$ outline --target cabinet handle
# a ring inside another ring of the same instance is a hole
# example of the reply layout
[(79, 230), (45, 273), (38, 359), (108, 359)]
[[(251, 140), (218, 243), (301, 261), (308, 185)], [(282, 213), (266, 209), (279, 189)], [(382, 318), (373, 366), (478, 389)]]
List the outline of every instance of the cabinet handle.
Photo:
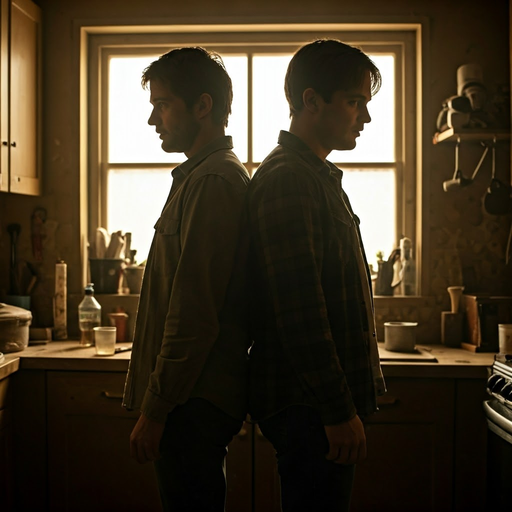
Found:
[(398, 397), (385, 395), (383, 396), (378, 398), (377, 402), (378, 406), (388, 407), (398, 405), (400, 401)]
[(16, 143), (14, 140), (12, 143), (11, 141), (11, 146), (14, 147), (16, 147)]
[(121, 401), (123, 397), (123, 393), (115, 393), (107, 391), (102, 391), (102, 393), (101, 393), (105, 398), (110, 399), (121, 399)]
[(2, 145), (4, 146), (8, 146), (8, 142), (6, 141), (2, 141)]

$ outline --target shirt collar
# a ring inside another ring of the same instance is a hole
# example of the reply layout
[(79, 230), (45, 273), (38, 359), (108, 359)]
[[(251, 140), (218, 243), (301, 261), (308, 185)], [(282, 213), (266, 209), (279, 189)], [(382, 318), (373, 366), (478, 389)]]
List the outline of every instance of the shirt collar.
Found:
[(174, 179), (179, 172), (185, 177), (206, 158), (213, 153), (222, 149), (233, 149), (232, 136), (221, 136), (211, 141), (201, 148), (197, 153), (171, 171)]
[(318, 172), (326, 176), (332, 174), (339, 179), (341, 179), (343, 172), (335, 165), (328, 161), (324, 161), (318, 157), (304, 141), (295, 135), (282, 129), (279, 136), (278, 143), (295, 151), (301, 155), (307, 162), (310, 165)]

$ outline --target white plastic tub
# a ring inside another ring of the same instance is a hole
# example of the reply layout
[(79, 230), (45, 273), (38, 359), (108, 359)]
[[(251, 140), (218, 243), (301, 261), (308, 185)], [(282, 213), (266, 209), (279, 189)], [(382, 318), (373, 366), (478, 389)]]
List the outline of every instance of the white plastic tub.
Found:
[(29, 327), (32, 320), (32, 316), (31, 312), (25, 309), (1, 303), (0, 304), (0, 352), (5, 353), (15, 352), (24, 350), (28, 346), (29, 336)]

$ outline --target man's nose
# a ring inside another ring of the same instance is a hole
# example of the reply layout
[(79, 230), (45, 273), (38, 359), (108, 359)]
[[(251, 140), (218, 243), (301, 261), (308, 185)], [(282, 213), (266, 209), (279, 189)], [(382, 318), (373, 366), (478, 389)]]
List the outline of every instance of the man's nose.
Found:
[(155, 115), (154, 117), (155, 112), (154, 109), (153, 109), (150, 116), (147, 121), (149, 125), (153, 126), (157, 124), (156, 123), (154, 119)]
[(370, 123), (372, 119), (366, 106), (364, 107), (363, 118), (363, 122), (366, 123)]

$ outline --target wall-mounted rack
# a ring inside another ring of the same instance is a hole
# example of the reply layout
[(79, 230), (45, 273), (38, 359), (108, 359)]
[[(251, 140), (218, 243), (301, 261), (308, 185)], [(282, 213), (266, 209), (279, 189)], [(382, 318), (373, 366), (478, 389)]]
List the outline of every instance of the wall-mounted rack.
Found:
[(510, 140), (510, 129), (458, 129), (450, 128), (441, 132), (436, 132), (433, 137), (433, 143), (436, 144), (443, 142), (472, 141), (484, 143), (484, 142), (503, 141)]

